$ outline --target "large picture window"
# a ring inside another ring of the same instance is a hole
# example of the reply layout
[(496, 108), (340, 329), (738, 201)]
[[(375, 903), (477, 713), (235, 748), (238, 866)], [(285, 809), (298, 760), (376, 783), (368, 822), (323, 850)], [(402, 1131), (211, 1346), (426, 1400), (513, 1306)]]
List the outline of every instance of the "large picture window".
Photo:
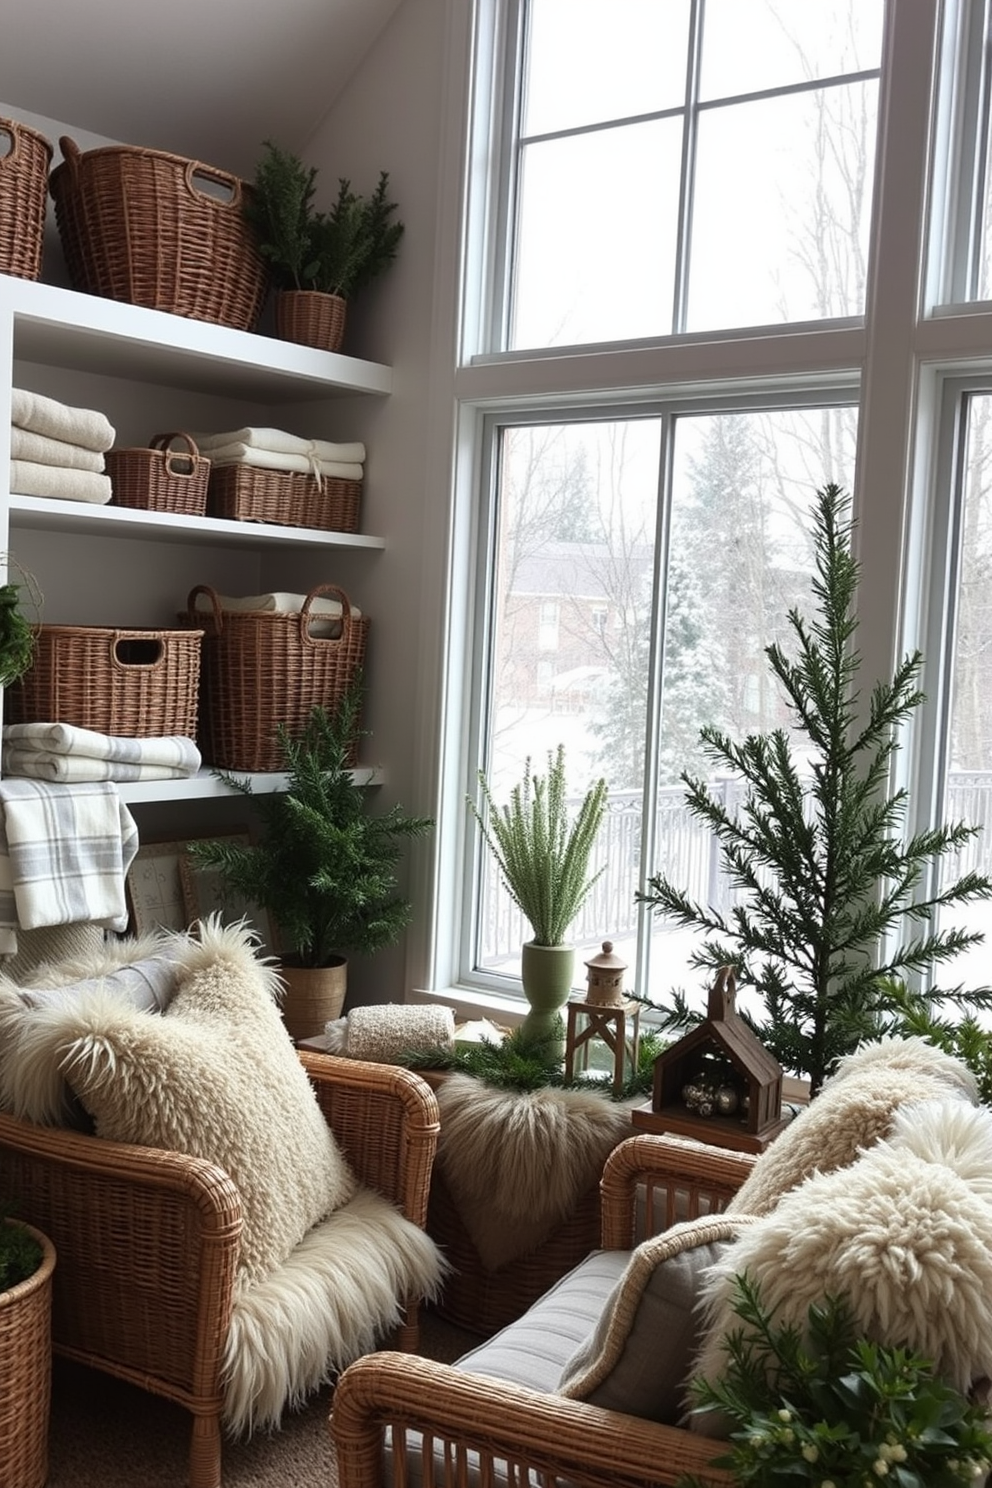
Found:
[(521, 0), (522, 69), (516, 80), (518, 128), (513, 152), (509, 343), (514, 348), (549, 347), (858, 315), (864, 311), (868, 235), (874, 166), (883, 8), (881, 0)]

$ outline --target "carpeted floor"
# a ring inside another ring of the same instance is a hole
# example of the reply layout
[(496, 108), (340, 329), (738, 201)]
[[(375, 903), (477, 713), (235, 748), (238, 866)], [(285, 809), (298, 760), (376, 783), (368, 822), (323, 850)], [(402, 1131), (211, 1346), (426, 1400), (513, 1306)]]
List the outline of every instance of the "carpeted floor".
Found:
[[(89, 1369), (58, 1360), (54, 1364), (48, 1488), (182, 1488), (186, 1481), (190, 1418), (187, 1412), (160, 1398)], [(279, 1433), (257, 1435), (246, 1443), (224, 1443), (223, 1488), (334, 1488), (335, 1477), (328, 1426), (330, 1389), (317, 1394), (304, 1409), (286, 1418)], [(449, 1362), (479, 1340), (428, 1312), (423, 1321), (421, 1351), (428, 1357)]]

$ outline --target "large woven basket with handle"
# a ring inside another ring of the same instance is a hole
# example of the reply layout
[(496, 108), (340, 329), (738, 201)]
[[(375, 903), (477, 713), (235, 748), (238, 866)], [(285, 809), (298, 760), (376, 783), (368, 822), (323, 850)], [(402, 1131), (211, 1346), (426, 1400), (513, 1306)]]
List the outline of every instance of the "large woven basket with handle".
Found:
[(50, 174), (57, 223), (73, 287), (105, 297), (243, 330), (254, 328), (267, 289), (267, 272), (252, 229), (244, 216), (243, 203), (251, 188), (234, 176), (208, 165), (164, 152), (129, 146), (110, 146), (82, 152), (70, 137), (59, 139), (64, 161)]
[(33, 280), (39, 277), (42, 258), (49, 168), (53, 152), (52, 144), (39, 132), (15, 120), (0, 117), (0, 273)]

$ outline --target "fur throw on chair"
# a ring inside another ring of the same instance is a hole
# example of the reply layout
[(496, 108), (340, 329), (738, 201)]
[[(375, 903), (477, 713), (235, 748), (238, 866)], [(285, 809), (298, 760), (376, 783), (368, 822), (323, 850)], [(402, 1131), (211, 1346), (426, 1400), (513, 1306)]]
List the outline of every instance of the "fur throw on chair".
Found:
[(909, 1348), (932, 1360), (937, 1371), (965, 1393), (978, 1378), (992, 1377), (992, 1111), (952, 1098), (906, 1104), (892, 1115), (889, 1133), (847, 1168), (813, 1174), (731, 1243), (708, 1273), (701, 1295), (707, 1328), (695, 1371), (710, 1380), (722, 1374), (726, 1361), (725, 1335), (740, 1324), (731, 1306), (735, 1276), (746, 1273), (757, 1285), (763, 1303), (781, 1324), (805, 1327), (810, 1305), (832, 1295), (847, 1299), (859, 1334), (877, 1342)]
[(812, 1174), (851, 1166), (865, 1149), (889, 1134), (897, 1110), (906, 1103), (953, 1098), (970, 1105), (978, 1104), (978, 1089), (973, 1075), (963, 1062), (918, 1037), (888, 1037), (864, 1046), (842, 1060), (815, 1098), (760, 1157), (749, 1176), (727, 1207), (728, 1212), (758, 1215), (771, 1211), (783, 1195)]
[(17, 1070), (18, 1114), (51, 1121), (63, 1078), (92, 1117), (99, 1137), (182, 1152), (209, 1160), (226, 1171), (240, 1192), (244, 1225), (226, 1353), (225, 1423), (233, 1434), (277, 1423), (284, 1407), (301, 1399), (396, 1325), (402, 1298), (433, 1295), (440, 1283), (444, 1263), (432, 1240), (379, 1195), (359, 1188), (332, 1135), (275, 1004), (280, 984), (273, 968), (256, 957), (250, 931), (211, 919), (201, 925), (199, 938), (172, 937), (162, 943), (175, 967), (175, 989), (163, 1012), (150, 1011), (116, 995), (105, 957), (77, 990), (32, 1006), (0, 986), (0, 1034), (7, 1042), (6, 1070)]

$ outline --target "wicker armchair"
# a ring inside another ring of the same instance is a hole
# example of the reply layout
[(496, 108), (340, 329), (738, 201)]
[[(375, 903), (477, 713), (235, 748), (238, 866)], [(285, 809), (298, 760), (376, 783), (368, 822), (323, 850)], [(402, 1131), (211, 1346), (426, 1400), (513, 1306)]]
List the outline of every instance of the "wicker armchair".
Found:
[[(229, 1317), (241, 1226), (240, 1197), (228, 1174), (209, 1162), (175, 1153), (126, 1145), (60, 1129), (38, 1127), (0, 1113), (0, 1191), (16, 1198), (18, 1214), (51, 1236), (57, 1251), (53, 1308), (54, 1352), (106, 1371), (179, 1403), (193, 1413), (189, 1488), (218, 1488), (221, 1480), (221, 1358)], [(438, 1127), (436, 1098), (425, 1082), (407, 1070), (300, 1051), (324, 1116), (360, 1181), (392, 1200), (413, 1223), (424, 1226)], [(413, 1351), (418, 1341), (417, 1302), (408, 1300), (395, 1347)]]
[[(416, 1480), (425, 1488), (465, 1488), (469, 1483), (518, 1484), (567, 1482), (574, 1488), (631, 1488), (676, 1484), (681, 1473), (694, 1472), (713, 1484), (731, 1484), (729, 1473), (708, 1466), (717, 1449), (712, 1441), (686, 1431), (434, 1362), (381, 1351), (357, 1361), (344, 1372), (335, 1390), (331, 1422), (341, 1482), (349, 1488), (383, 1488)], [(678, 1220), (721, 1209), (750, 1172), (754, 1157), (644, 1133), (621, 1142), (606, 1162), (601, 1188), (603, 1249), (630, 1250), (638, 1233), (656, 1233)]]

